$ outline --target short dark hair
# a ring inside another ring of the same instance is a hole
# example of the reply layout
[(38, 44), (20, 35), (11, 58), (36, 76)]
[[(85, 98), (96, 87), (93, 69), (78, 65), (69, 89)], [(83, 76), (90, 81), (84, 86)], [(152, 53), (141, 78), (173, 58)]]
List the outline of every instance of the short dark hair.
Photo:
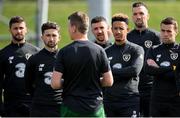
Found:
[(112, 22), (111, 23), (113, 26), (113, 22), (118, 21), (122, 21), (126, 23), (128, 26), (129, 22), (129, 18), (126, 14), (120, 13), (116, 13), (118, 14), (114, 14), (112, 17)]
[(178, 30), (178, 24), (176, 20), (174, 19), (176, 18), (171, 17), (167, 17), (161, 21), (160, 25), (164, 24), (167, 25), (174, 25), (174, 29), (177, 30)]
[(89, 26), (89, 18), (87, 14), (83, 12), (79, 11), (77, 12), (75, 12), (71, 14), (68, 18), (69, 21), (70, 19), (70, 23), (71, 25), (75, 25), (80, 33), (85, 34), (88, 32)]
[(94, 23), (103, 22), (101, 21), (107, 22), (107, 20), (102, 16), (97, 16), (93, 18), (92, 17), (91, 24), (92, 25)]
[(19, 16), (15, 16), (11, 17), (11, 18), (9, 22), (9, 28), (11, 28), (12, 24), (17, 23), (25, 22), (23, 17)]
[(141, 2), (136, 2), (132, 4), (132, 8), (137, 7), (144, 6), (147, 10), (148, 8), (145, 3)]
[(45, 30), (51, 29), (55, 29), (58, 30), (59, 33), (60, 29), (60, 28), (56, 22), (53, 22), (49, 21), (45, 23), (44, 23), (41, 28), (42, 34), (43, 34)]

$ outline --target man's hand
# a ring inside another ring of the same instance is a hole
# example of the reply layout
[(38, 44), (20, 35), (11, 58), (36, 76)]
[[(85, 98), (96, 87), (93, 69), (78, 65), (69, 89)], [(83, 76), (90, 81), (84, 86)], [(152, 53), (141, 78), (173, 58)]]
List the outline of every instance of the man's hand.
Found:
[(153, 66), (159, 68), (159, 67), (155, 61), (151, 59), (149, 59), (148, 58), (147, 63), (149, 66)]
[(177, 94), (180, 98), (180, 92), (179, 92)]

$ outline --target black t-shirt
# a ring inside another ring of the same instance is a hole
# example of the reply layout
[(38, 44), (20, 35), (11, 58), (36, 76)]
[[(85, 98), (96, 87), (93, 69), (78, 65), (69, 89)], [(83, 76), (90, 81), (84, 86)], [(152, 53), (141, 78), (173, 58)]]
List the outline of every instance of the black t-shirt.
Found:
[[(151, 47), (155, 45), (161, 44), (160, 43), (159, 32), (155, 31), (156, 30), (148, 29), (148, 28), (143, 31), (141, 33), (140, 31), (135, 29), (129, 32), (127, 36), (128, 41), (132, 42), (141, 46), (142, 46), (145, 52), (144, 57), (146, 57), (147, 50)], [(150, 92), (152, 85), (153, 77), (148, 75), (149, 74), (144, 73), (143, 68), (140, 74), (139, 89), (140, 93), (146, 95), (146, 94), (150, 94)]]
[(152, 47), (147, 53), (147, 59), (151, 59), (155, 61), (158, 64), (159, 68), (157, 68), (147, 65), (147, 63), (145, 60), (145, 71), (149, 74), (153, 75), (154, 77), (154, 79), (152, 91), (153, 99), (155, 95), (155, 98), (160, 100), (162, 101), (163, 99), (159, 97), (168, 98), (163, 100), (171, 99), (171, 98), (176, 96), (177, 95), (177, 91), (175, 75), (175, 71), (173, 70), (173, 66), (176, 66), (177, 62), (178, 63), (180, 52), (179, 54), (180, 49), (179, 45), (175, 43), (171, 44), (163, 44), (156, 46)]
[(102, 103), (102, 90), (100, 82), (100, 78), (102, 73), (109, 72), (110, 68), (106, 54), (104, 50), (104, 49), (90, 41), (75, 41), (70, 44), (59, 51), (55, 65), (55, 70), (60, 72), (63, 73), (63, 77), (64, 81), (63, 86), (63, 104), (64, 104), (69, 107), (75, 111), (83, 113), (90, 113), (97, 110)]
[(117, 45), (115, 44), (111, 46), (105, 50), (107, 54), (110, 64), (113, 75), (114, 81), (114, 83), (112, 87), (107, 87), (104, 92), (105, 94), (105, 100), (116, 101), (118, 101), (124, 99), (128, 99), (129, 96), (133, 95), (137, 95), (139, 94), (138, 90), (139, 74), (143, 66), (144, 56), (144, 51), (142, 47), (138, 46), (138, 45), (127, 41), (125, 44), (121, 45)]
[(52, 89), (51, 84), (51, 78), (54, 64), (55, 60), (56, 52), (50, 52), (44, 48), (38, 53), (30, 57), (27, 63), (25, 73), (26, 85), (28, 92), (29, 92), (33, 95), (33, 99), (32, 103), (36, 105), (41, 105), (45, 107), (52, 106), (59, 106), (60, 103), (61, 105), (62, 100), (61, 96), (62, 92), (62, 88), (61, 90), (59, 89), (56, 90)]
[(0, 51), (0, 69), (1, 67), (0, 77), (1, 83), (3, 80), (3, 84), (1, 88), (2, 89), (3, 87), (4, 91), (4, 103), (6, 108), (8, 104), (8, 106), (13, 108), (12, 105), (12, 104), (16, 104), (24, 102), (30, 102), (31, 100), (31, 99), (30, 95), (26, 94), (25, 85), (24, 73), (26, 65), (26, 63), (30, 56), (38, 52), (39, 50), (38, 48), (28, 43), (18, 44), (10, 43), (12, 44), (10, 44)]

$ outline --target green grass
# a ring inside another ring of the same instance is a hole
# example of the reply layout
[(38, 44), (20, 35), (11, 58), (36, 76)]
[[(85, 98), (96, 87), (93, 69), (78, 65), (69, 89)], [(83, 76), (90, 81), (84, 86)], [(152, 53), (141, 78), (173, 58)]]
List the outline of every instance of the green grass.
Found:
[[(87, 13), (88, 13), (88, 5), (86, 1), (87, 0), (79, 1), (71, 1), (70, 3), (65, 1), (63, 2), (54, 1), (49, 0), (49, 20), (57, 22), (60, 26), (61, 28), (61, 38), (62, 38), (59, 44), (60, 48), (72, 41), (69, 38), (67, 30), (67, 19), (68, 15), (75, 11), (83, 11)], [(179, 7), (180, 1), (175, 2), (159, 1), (158, 2), (154, 1), (147, 1), (146, 4), (148, 5), (150, 14), (149, 25), (149, 27), (154, 29), (159, 30), (159, 25), (162, 19), (168, 16), (172, 16), (176, 18), (177, 19), (179, 23), (180, 17), (180, 11)], [(26, 1), (16, 2), (9, 2), (5, 1), (3, 9), (3, 13), (1, 13), (9, 19), (12, 16), (16, 15), (20, 15), (24, 17), (27, 22), (27, 25), (30, 31), (34, 33), (35, 32), (36, 20), (36, 1), (32, 2), (30, 1), (24, 2)], [(115, 13), (121, 12), (127, 14), (130, 18), (131, 20), (131, 6), (132, 2), (130, 1), (116, 1), (112, 0), (112, 15)], [(10, 42), (10, 36), (8, 30), (8, 25), (3, 24), (5, 23), (0, 22), (0, 35), (5, 37), (0, 41), (0, 48), (2, 48)], [(130, 23), (130, 27), (132, 30), (133, 26), (133, 24), (131, 21)], [(179, 36), (177, 38), (179, 43), (180, 38)], [(31, 42), (35, 42), (35, 38), (34, 40), (31, 40)]]

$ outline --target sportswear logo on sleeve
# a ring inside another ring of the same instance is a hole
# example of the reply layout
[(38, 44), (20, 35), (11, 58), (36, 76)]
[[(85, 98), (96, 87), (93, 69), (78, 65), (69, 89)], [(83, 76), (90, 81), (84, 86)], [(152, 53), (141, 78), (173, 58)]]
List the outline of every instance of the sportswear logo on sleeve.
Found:
[(176, 60), (178, 57), (178, 53), (172, 53), (171, 52), (170, 57), (172, 60)]
[(121, 69), (122, 68), (122, 64), (121, 63), (117, 63), (112, 66), (114, 69)]
[(46, 65), (44, 64), (39, 64), (39, 71), (42, 71), (44, 66)]
[(150, 40), (146, 40), (144, 43), (144, 44), (146, 48), (150, 48), (152, 45), (152, 41)]
[(167, 67), (170, 66), (170, 62), (168, 61), (162, 61), (164, 62), (160, 63), (160, 67), (161, 66)]
[(10, 64), (11, 64), (13, 59), (14, 59), (14, 56), (10, 56), (8, 59)]
[(126, 62), (130, 60), (131, 56), (130, 54), (123, 54), (123, 60)]

